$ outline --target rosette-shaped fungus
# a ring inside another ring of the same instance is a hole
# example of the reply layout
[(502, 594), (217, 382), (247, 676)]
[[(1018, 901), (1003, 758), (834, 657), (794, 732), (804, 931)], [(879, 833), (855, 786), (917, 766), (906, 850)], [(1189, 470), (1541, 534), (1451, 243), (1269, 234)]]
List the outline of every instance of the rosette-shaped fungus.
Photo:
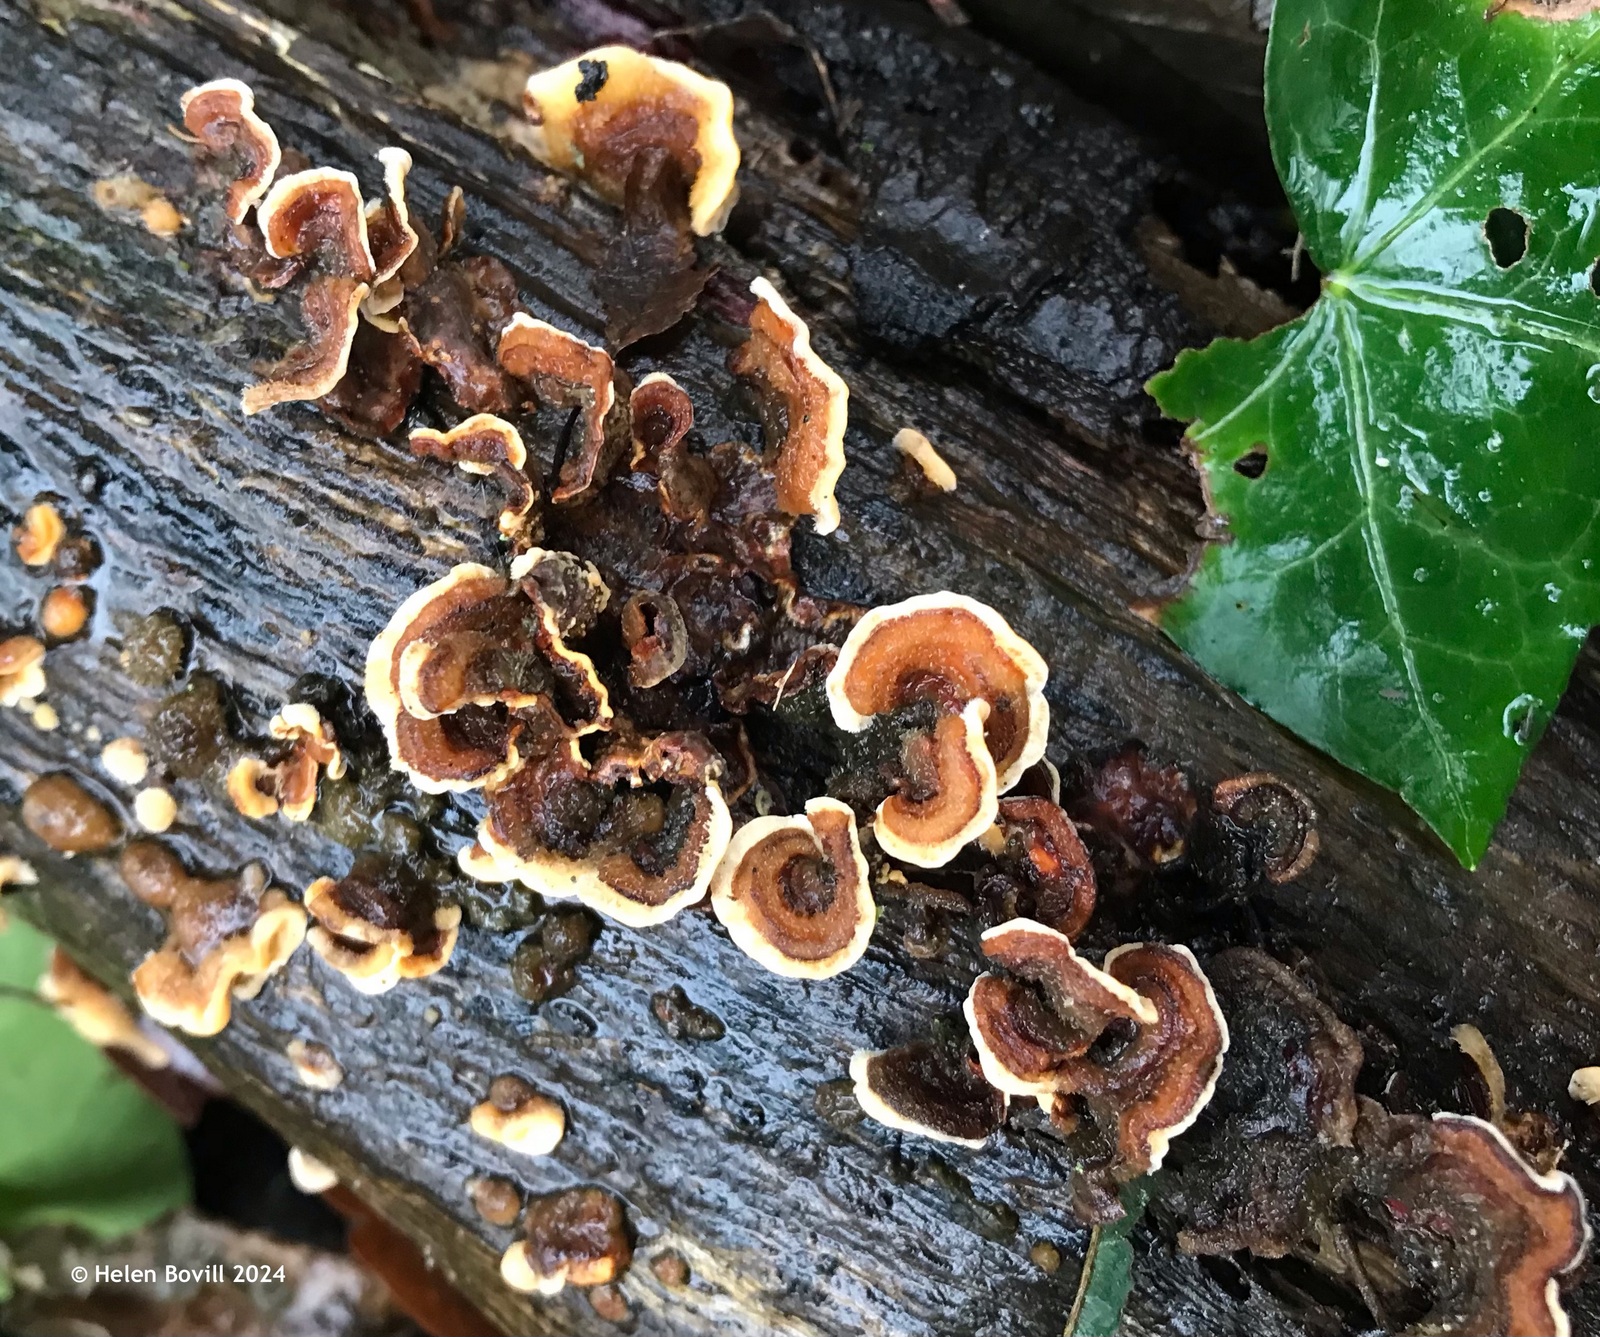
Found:
[(325, 768), (329, 780), (339, 780), (345, 773), (345, 760), (330, 724), (322, 719), (315, 706), (306, 702), (288, 703), (269, 723), (269, 735), (287, 746), (286, 755), (271, 765), (255, 757), (244, 757), (230, 769), (225, 786), (238, 812), (257, 819), (279, 811), (291, 821), (308, 821), (315, 806), (319, 776)]
[(1571, 1175), (1535, 1171), (1493, 1124), (1469, 1115), (1442, 1113), (1429, 1118), (1389, 1115), (1365, 1100), (1354, 1138), (1360, 1158), (1353, 1188), (1385, 1222), (1400, 1271), (1432, 1293), (1432, 1307), (1410, 1330), (1470, 1334), (1518, 1334), (1524, 1337), (1567, 1337), (1572, 1327), (1560, 1301), (1559, 1278), (1575, 1270), (1587, 1252), (1590, 1235), (1583, 1195)]
[(1076, 956), (1066, 938), (1038, 924), (1018, 919), (984, 933), (983, 951), (1016, 978), (980, 977), (969, 994), (965, 1010), (986, 1078), (1004, 1091), (1037, 1096), (1057, 1124), (1084, 1146), (1084, 1159), (1074, 1174), (1074, 1205), (1085, 1220), (1117, 1215), (1114, 1186), (1160, 1167), (1172, 1139), (1188, 1128), (1212, 1096), (1228, 1043), (1228, 1030), (1206, 977), (1186, 947), (1134, 943), (1112, 950), (1099, 971)]
[(735, 832), (712, 881), (711, 901), (714, 912), (742, 951), (776, 974), (797, 978), (826, 978), (850, 968), (866, 950), (877, 916), (870, 890), (867, 864), (859, 846), (854, 813), (846, 804), (830, 798), (809, 800), (803, 817), (758, 816)]
[(218, 1034), (231, 1018), (231, 998), (253, 999), (271, 974), (280, 969), (302, 942), (306, 933), (306, 913), (269, 883), (261, 866), (249, 864), (237, 877), (211, 880), (190, 876), (176, 856), (157, 842), (141, 840), (128, 845), (119, 863), (122, 878), (137, 897), (166, 915), (170, 931), (164, 944), (133, 971), (132, 982), (141, 1006), (156, 1022), (202, 1036)]
[(998, 896), (1012, 910), (1007, 919), (1019, 914), (1039, 921), (1070, 938), (1079, 933), (1091, 917), (1097, 896), (1092, 863), (1069, 816), (1054, 802), (1038, 797), (1009, 797), (999, 801), (996, 822), (980, 839), (985, 850), (1000, 861), (1003, 869), (983, 883), (984, 894), (992, 900)]
[(1199, 813), (1192, 842), (1194, 864), (1212, 885), (1239, 892), (1263, 881), (1275, 885), (1295, 880), (1312, 865), (1319, 847), (1315, 809), (1304, 795), (1281, 778), (1266, 772), (1255, 772), (1220, 780)]
[(510, 375), (528, 384), (542, 402), (579, 409), (580, 422), (550, 498), (557, 504), (574, 500), (603, 479), (627, 443), (626, 411), (616, 393), (612, 358), (601, 348), (519, 311), (502, 330), (496, 355), (501, 367)]
[(226, 215), (236, 225), (265, 196), (281, 163), (280, 145), (273, 130), (255, 111), (253, 91), (241, 81), (224, 78), (204, 83), (185, 92), (179, 100), (185, 127), (210, 154), (237, 154), (241, 171), (227, 193)]
[(458, 905), (438, 905), (432, 891), (404, 863), (364, 854), (344, 878), (319, 877), (306, 888), (304, 906), (313, 922), (307, 935), (314, 952), (364, 994), (380, 994), (394, 987), (401, 979), (426, 977), (439, 971), (451, 958), (462, 914)]
[(525, 446), (515, 426), (492, 414), (476, 414), (446, 432), (423, 428), (412, 431), (409, 442), (412, 453), (453, 463), (464, 472), (477, 476), (495, 477), (511, 495), (497, 518), (500, 535), (511, 539), (525, 529), (535, 501), (535, 490), (525, 471), (527, 459)]
[(520, 764), (519, 740), (526, 732), (531, 751), (548, 743), (547, 735), (580, 734), (608, 727), (611, 716), (609, 698), (588, 657), (568, 648), (558, 628), (559, 611), (546, 603), (535, 580), (525, 578), (545, 554), (536, 548), (513, 562), (509, 579), (482, 565), (463, 564), (407, 599), (369, 649), (365, 682), (367, 700), (384, 729), (394, 764), (425, 792), (459, 791), (480, 787), (510, 775)]
[(868, 1118), (899, 1131), (979, 1149), (1004, 1122), (1009, 1097), (985, 1080), (977, 1064), (968, 1057), (934, 1041), (920, 1041), (883, 1051), (856, 1051), (849, 1066), (856, 1100)]
[(616, 1197), (596, 1187), (583, 1187), (533, 1198), (524, 1217), (526, 1238), (513, 1244), (501, 1258), (501, 1276), (508, 1285), (518, 1291), (548, 1295), (559, 1293), (567, 1284), (588, 1288), (608, 1283), (626, 1271), (633, 1256), (622, 1205)]
[(730, 370), (755, 382), (769, 412), (767, 449), (772, 452), (779, 508), (788, 515), (812, 515), (817, 534), (831, 533), (839, 524), (841, 514), (833, 492), (846, 464), (844, 440), (848, 416), (848, 386), (811, 348), (808, 326), (796, 316), (765, 278), (756, 278), (750, 289), (759, 299), (750, 316), (750, 338), (729, 356)]
[(605, 46), (529, 78), (524, 94), (524, 107), (534, 126), (533, 153), (555, 170), (578, 173), (606, 198), (621, 203), (635, 158), (644, 153), (664, 153), (673, 158), (689, 188), (690, 228), (700, 236), (720, 231), (737, 197), (736, 175), (741, 155), (733, 133), (733, 99), (728, 87), (675, 62), (653, 57), (622, 46)]
[(477, 844), (462, 851), (462, 870), (483, 880), (517, 880), (548, 898), (577, 900), (631, 928), (661, 923), (703, 898), (731, 836), (731, 819), (716, 778), (721, 764), (713, 749), (697, 734), (671, 733), (617, 744), (592, 765), (584, 760), (574, 740), (555, 748), (489, 789), (489, 809), (479, 829)]

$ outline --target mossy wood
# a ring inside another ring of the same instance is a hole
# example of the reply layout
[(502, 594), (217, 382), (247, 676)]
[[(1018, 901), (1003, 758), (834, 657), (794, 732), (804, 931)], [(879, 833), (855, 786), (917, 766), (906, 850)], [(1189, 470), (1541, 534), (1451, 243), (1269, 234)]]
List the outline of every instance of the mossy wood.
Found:
[[(700, 35), (703, 62), (757, 102), (741, 113), (745, 203), (708, 254), (738, 286), (760, 271), (780, 279), (853, 392), (840, 532), (797, 545), (811, 591), (872, 604), (945, 587), (993, 602), (1050, 661), (1055, 760), (1140, 738), (1203, 779), (1268, 768), (1309, 793), (1321, 811), (1322, 856), (1305, 879), (1218, 909), (1176, 899), (1172, 886), (1104, 900), (1085, 938), (1091, 953), (1142, 935), (1180, 938), (1206, 954), (1244, 940), (1307, 955), (1368, 1047), (1363, 1086), (1411, 1108), (1460, 1108), (1467, 1097), (1448, 1027), (1472, 1020), (1498, 1050), (1515, 1105), (1549, 1111), (1573, 1139), (1565, 1160), (1593, 1195), (1597, 1123), (1563, 1095), (1568, 1072), (1600, 1055), (1600, 675), (1587, 652), (1483, 865), (1468, 875), (1396, 800), (1343, 773), (1214, 685), (1131, 609), (1184, 571), (1202, 508), (1192, 472), (1138, 387), (1179, 350), (1207, 337), (1150, 278), (1130, 240), (1165, 169), (1124, 131), (1002, 53), (908, 5), (768, 8), (809, 35), (831, 81), (766, 19)], [(286, 142), (329, 164), (371, 173), (376, 148), (398, 142), (417, 158), (412, 194), (431, 217), (450, 184), (467, 190), (470, 245), (511, 265), (532, 311), (596, 336), (604, 320), (595, 275), (617, 214), (538, 168), (516, 145), (519, 75), (601, 39), (645, 37), (641, 8), (459, 6), (454, 46), (425, 48), (399, 4), (0, 2), (0, 503), (12, 520), (39, 491), (55, 492), (104, 549), (92, 637), (49, 653), (50, 697), (63, 727), (40, 733), (22, 710), (0, 713), (0, 839), (37, 865), (43, 889), (16, 899), (98, 974), (117, 983), (163, 935), (103, 857), (50, 857), (16, 820), (21, 786), (62, 767), (108, 787), (85, 733), (141, 733), (160, 694), (123, 676), (116, 644), (133, 617), (169, 605), (195, 626), (194, 661), (226, 682), (254, 734), (304, 672), (358, 682), (367, 643), (405, 595), (460, 560), (495, 560), (494, 495), (392, 444), (362, 442), (300, 405), (244, 419), (237, 394), (293, 337), (292, 301), (261, 305), (224, 280), (190, 148), (171, 132), (181, 91), (214, 75), (245, 77)], [(597, 1182), (623, 1198), (640, 1247), (624, 1288), (642, 1333), (1058, 1334), (1071, 1307), (1086, 1235), (1066, 1212), (1070, 1166), (1030, 1114), (981, 1154), (923, 1144), (839, 1115), (850, 1050), (914, 1040), (954, 1009), (978, 966), (970, 941), (918, 960), (899, 944), (908, 922), (889, 905), (865, 960), (841, 978), (804, 985), (766, 974), (698, 912), (646, 933), (607, 927), (569, 994), (534, 1009), (511, 989), (509, 961), (525, 932), (468, 928), (447, 971), (364, 999), (305, 951), (201, 1053), (232, 1089), (417, 1239), (482, 1309), (513, 1331), (594, 1332), (596, 1319), (579, 1292), (531, 1307), (499, 1282), (495, 1262), (511, 1235), (477, 1218), (467, 1181), (502, 1174), (537, 1192)], [(1342, 1331), (1348, 1317), (1302, 1267), (1202, 1264), (1175, 1252), (1157, 1200), (1140, 1232), (1127, 1331), (1286, 1334)], [(261, 858), (286, 888), (347, 868), (351, 854), (310, 825), (244, 821), (211, 788), (184, 782), (174, 846), (213, 873)], [(552, 1158), (519, 1159), (468, 1132), (467, 1112), (505, 1071), (561, 1097), (571, 1131)], [(699, 318), (623, 359), (635, 374), (662, 367), (690, 388), (708, 441), (743, 434), (721, 345)], [(131, 173), (154, 186), (193, 221), (170, 239), (94, 202), (94, 182)], [(954, 495), (932, 490), (889, 443), (908, 424), (928, 433), (961, 480)], [(676, 986), (720, 1023), (720, 1038), (675, 1039), (653, 1018), (651, 996)], [(299, 1086), (284, 1047), (296, 1037), (329, 1045), (347, 1074), (332, 1093)], [(0, 562), (0, 612), (22, 630), (48, 585), (13, 559)], [(710, 2), (650, 13), (659, 25), (730, 19), (739, 6)], [(666, 1247), (688, 1259), (691, 1285), (668, 1290), (646, 1263)], [(1600, 1282), (1571, 1297), (1574, 1330), (1600, 1323)], [(476, 814), (455, 803), (436, 821), (453, 847)], [(1065, 1264), (1051, 1275), (1029, 1260), (1035, 1240), (1057, 1244)]]

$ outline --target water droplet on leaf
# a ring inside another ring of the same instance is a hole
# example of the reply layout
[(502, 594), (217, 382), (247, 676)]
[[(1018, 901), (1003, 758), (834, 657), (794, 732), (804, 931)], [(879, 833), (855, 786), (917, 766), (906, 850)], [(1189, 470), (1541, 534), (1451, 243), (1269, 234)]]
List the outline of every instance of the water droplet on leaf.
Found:
[(1514, 698), (1504, 709), (1502, 720), (1503, 734), (1509, 739), (1521, 746), (1527, 746), (1534, 733), (1538, 713), (1543, 706), (1542, 700), (1533, 694), (1523, 693)]

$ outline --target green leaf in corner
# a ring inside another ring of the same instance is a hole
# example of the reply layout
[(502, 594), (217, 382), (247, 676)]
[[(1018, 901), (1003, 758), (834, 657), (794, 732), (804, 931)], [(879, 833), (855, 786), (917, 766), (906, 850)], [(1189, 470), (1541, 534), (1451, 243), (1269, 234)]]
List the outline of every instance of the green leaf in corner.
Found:
[(1149, 386), (1165, 413), (1193, 423), (1188, 433), (1231, 541), (1208, 548), (1191, 589), (1164, 613), (1165, 630), (1215, 676), (1341, 762), (1398, 791), (1469, 867), (1483, 855), (1525, 759), (1557, 703), (1590, 626), (1600, 619), (1600, 230), (1600, 16), (1538, 20), (1480, 0), (1278, 0), (1269, 41), (1266, 93), (1274, 155), (1311, 255), (1326, 276), (1320, 301), (1300, 320), (1247, 343), (1227, 339), (1185, 354)]
[(1128, 1238), (1143, 1215), (1149, 1195), (1149, 1181), (1147, 1176), (1126, 1185), (1119, 1196), (1126, 1215), (1109, 1225), (1095, 1227), (1084, 1263), (1084, 1274), (1080, 1281), (1078, 1298), (1063, 1337), (1114, 1337), (1120, 1327), (1123, 1310), (1132, 1288), (1133, 1251)]
[(188, 1201), (189, 1185), (184, 1148), (175, 1124), (97, 1050), (57, 1017), (47, 1005), (22, 995), (32, 992), (45, 969), (51, 948), (50, 940), (12, 916), (0, 938), (0, 1074), (0, 1235), (46, 1223), (74, 1224), (103, 1239), (123, 1235)]

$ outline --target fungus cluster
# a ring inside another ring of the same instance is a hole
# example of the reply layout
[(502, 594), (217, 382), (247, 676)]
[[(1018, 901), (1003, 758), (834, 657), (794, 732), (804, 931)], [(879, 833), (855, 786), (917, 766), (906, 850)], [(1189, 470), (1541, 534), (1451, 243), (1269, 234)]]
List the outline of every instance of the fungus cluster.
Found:
[(250, 818), (265, 818), (279, 812), (290, 821), (303, 822), (310, 818), (316, 802), (319, 778), (324, 772), (329, 780), (339, 780), (345, 774), (345, 760), (331, 726), (322, 719), (315, 705), (305, 702), (288, 703), (269, 723), (269, 734), (280, 746), (282, 755), (271, 764), (255, 756), (244, 756), (230, 768), (225, 786), (237, 811)]
[(401, 979), (420, 978), (436, 973), (448, 963), (458, 935), (461, 913), (459, 906), (437, 904), (431, 888), (403, 863), (371, 854), (360, 856), (349, 873), (341, 878), (319, 877), (306, 888), (303, 905), (311, 923), (307, 936), (314, 953), (364, 994), (380, 994), (394, 987)]

